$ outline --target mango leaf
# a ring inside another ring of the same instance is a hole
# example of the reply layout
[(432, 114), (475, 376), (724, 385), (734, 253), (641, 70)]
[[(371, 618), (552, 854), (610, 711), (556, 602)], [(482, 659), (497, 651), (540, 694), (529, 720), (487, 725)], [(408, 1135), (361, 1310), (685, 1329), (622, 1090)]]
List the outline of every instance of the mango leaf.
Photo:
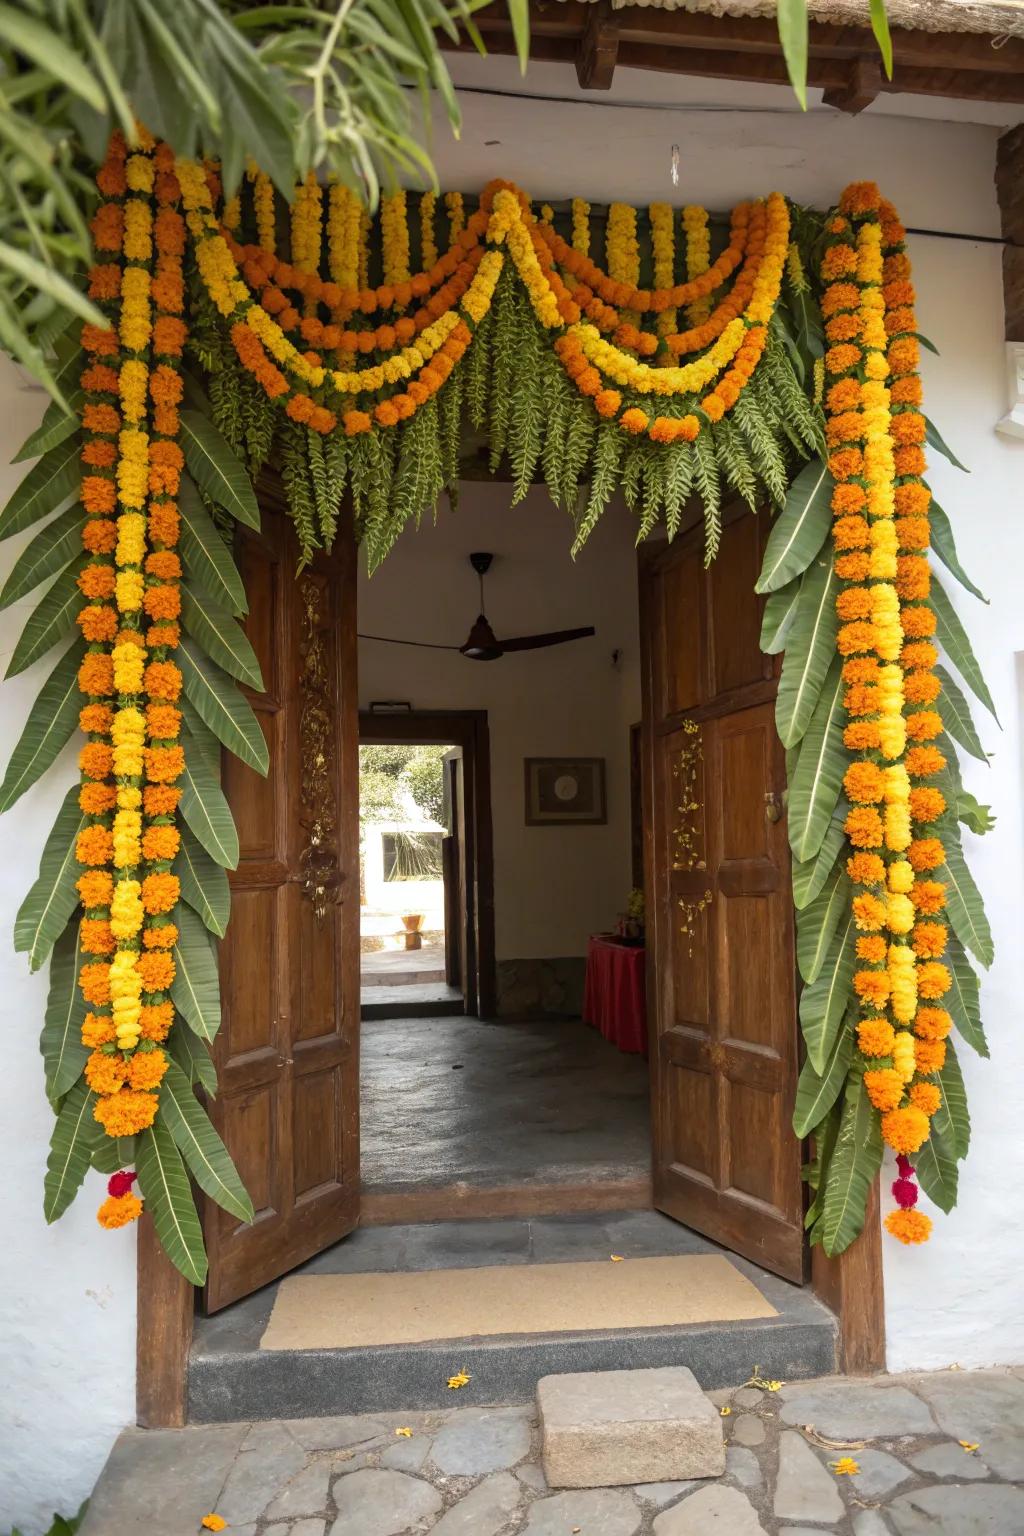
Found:
[(834, 480), (825, 463), (817, 458), (807, 463), (791, 484), (784, 506), (773, 524), (767, 543), (761, 571), (755, 589), (759, 593), (770, 593), (781, 589), (793, 578), (802, 574), (821, 550), (832, 523), (831, 498)]
[(81, 1029), (86, 1009), (78, 983), (83, 956), (80, 946), (80, 925), (76, 920), (67, 927), (54, 946), (50, 963), (50, 984), (40, 1044), (44, 1062), (47, 1095), (52, 1102), (61, 1099), (78, 1080), (89, 1052), (81, 1042)]
[(801, 1027), (809, 1058), (816, 1072), (823, 1074), (850, 1000), (855, 960), (855, 945), (856, 929), (852, 912), (848, 910), (846, 916), (840, 922), (824, 963), (815, 981), (803, 989), (800, 997), (799, 1012)]
[[(814, 1156), (802, 1169), (802, 1176), (814, 1192), (814, 1196), (805, 1215), (804, 1229), (810, 1231), (820, 1220), (828, 1177), (828, 1173), (841, 1119), (841, 1103), (835, 1102), (822, 1121), (813, 1128)], [(812, 1242), (817, 1240), (812, 1232)]]
[(78, 498), (81, 480), (78, 437), (72, 437), (56, 445), (43, 455), (21, 482), (0, 514), (0, 540), (5, 539), (63, 508), (72, 497)]
[(81, 530), (86, 514), (77, 503), (51, 521), (35, 536), (17, 559), (0, 593), (0, 609), (7, 608), (59, 571), (65, 569), (76, 556), (81, 559)]
[(776, 721), (779, 734), (784, 746), (793, 746), (802, 738), (808, 726), (831, 663), (836, 654), (837, 619), (835, 605), (837, 583), (830, 557), (815, 559), (801, 579), (799, 610), (790, 628), (776, 702)]
[(852, 898), (852, 888), (845, 869), (837, 864), (821, 893), (809, 904), (797, 913), (797, 957), (800, 973), (805, 983), (810, 984), (817, 979), (830, 948), (841, 917), (848, 912)]
[(27, 953), (31, 972), (37, 970), (50, 953), (79, 903), (76, 882), (81, 871), (75, 852), (77, 836), (88, 820), (78, 805), (78, 784), (69, 789), (44, 847), (38, 877), (22, 903), (15, 920), (14, 945), (16, 952)]
[(959, 940), (950, 934), (943, 959), (952, 974), (952, 986), (942, 1001), (953, 1019), (954, 1026), (965, 1041), (985, 1059), (990, 1055), (982, 1024), (978, 978)]
[(937, 870), (935, 878), (946, 884), (946, 908), (950, 924), (959, 940), (984, 967), (989, 968), (995, 955), (991, 931), (979, 890), (966, 864), (959, 842), (946, 837), (944, 843), (946, 854), (945, 866)]
[(179, 547), (185, 570), (192, 584), (199, 587), (235, 614), (245, 614), (248, 610), (243, 583), (228, 548), (202, 503), (194, 484), (187, 475), (182, 475), (179, 487), (178, 501), (181, 523)]
[[(81, 389), (65, 392), (68, 410), (58, 400), (51, 400), (38, 427), (23, 444), (11, 462), (16, 463), (40, 456), (81, 429), (80, 413), (85, 398)], [(81, 368), (81, 352), (77, 348), (60, 369), (54, 371), (54, 382), (60, 387)]]
[(785, 649), (787, 636), (793, 620), (798, 610), (800, 581), (794, 578), (791, 582), (768, 597), (764, 609), (760, 637), (760, 648), (763, 653), (774, 655)]
[(988, 764), (989, 760), (976, 731), (967, 701), (961, 689), (944, 667), (937, 666), (934, 673), (940, 680), (942, 690), (940, 706), (943, 722), (949, 734), (971, 755)]
[(223, 1209), (234, 1215), (244, 1224), (255, 1219), (252, 1203), (222, 1141), (196, 1097), (190, 1081), (175, 1062), (171, 1061), (161, 1085), (158, 1118), (170, 1131), (190, 1171), (201, 1189)]
[(845, 717), (841, 658), (835, 656), (821, 691), (809, 726), (801, 744), (795, 769), (790, 780), (788, 802), (788, 837), (794, 857), (803, 864), (816, 854), (830, 826), (850, 757), (843, 741)]
[(201, 718), (223, 744), (244, 762), (264, 777), (269, 772), (269, 750), (262, 729), (248, 702), (225, 673), (205, 656), (192, 641), (183, 641), (175, 655), (182, 672), (184, 691)]
[(183, 626), (217, 665), (230, 675), (257, 692), (264, 692), (264, 684), (258, 660), (251, 644), (235, 617), (207, 595), (195, 596), (187, 584), (181, 588)]
[(958, 1190), (958, 1163), (950, 1126), (936, 1117), (932, 1121), (929, 1137), (914, 1157), (915, 1170), (923, 1192), (946, 1214), (956, 1205)]
[(224, 507), (240, 522), (258, 531), (260, 527), (259, 507), (247, 471), (209, 418), (194, 410), (186, 409), (180, 412), (182, 446), (188, 468), (196, 483), (206, 496)]
[(955, 806), (957, 819), (978, 836), (982, 836), (993, 830), (997, 820), (990, 805), (980, 803), (976, 797), (960, 788), (956, 793)]
[(216, 779), (220, 782), (223, 749), (219, 740), (205, 723), (187, 698), (181, 697), (179, 703), (185, 724), (197, 748)]
[(965, 1088), (960, 1067), (952, 1043), (947, 1041), (947, 1053), (945, 1063), (941, 1071), (932, 1079), (939, 1088), (941, 1096), (940, 1105), (932, 1120), (933, 1131), (938, 1126), (940, 1134), (948, 1133), (958, 1159), (965, 1157), (969, 1149), (971, 1127)]
[(219, 1029), (221, 1020), (220, 991), (215, 949), (200, 920), (189, 906), (179, 905), (176, 909), (176, 921), (179, 931), (178, 941), (174, 948), (175, 978), (170, 992), (175, 1006), (196, 1034), (206, 1041), (213, 1041)]
[(964, 627), (937, 578), (932, 574), (930, 590), (930, 605), (937, 619), (936, 638), (971, 689), (999, 723), (990, 693), (974, 654)]
[(169, 1258), (190, 1283), (196, 1286), (204, 1284), (207, 1272), (207, 1261), (200, 1225), (193, 1200), (187, 1173), (170, 1131), (159, 1120), (136, 1137), (136, 1165), (139, 1187), (149, 1213), (153, 1218), (160, 1243)]
[(864, 1089), (862, 1073), (854, 1067), (848, 1076), (842, 1117), (828, 1172), (820, 1229), (820, 1240), (827, 1255), (833, 1256), (844, 1251), (861, 1232), (869, 1192), (881, 1166), (883, 1150), (879, 1118)]
[(183, 817), (198, 841), (217, 863), (232, 870), (237, 867), (239, 856), (238, 838), (230, 808), (216, 775), (198, 744), (187, 728), (183, 728), (181, 738), (185, 751), (185, 767), (180, 784), (182, 795), (180, 804)]
[(825, 1117), (837, 1100), (847, 1076), (853, 1048), (855, 1016), (849, 1016), (837, 1034), (823, 1072), (818, 1074), (809, 1059), (805, 1060), (799, 1079), (793, 1117), (793, 1129), (798, 1138), (802, 1138), (809, 1134)]
[(84, 1080), (80, 1079), (69, 1091), (57, 1116), (51, 1139), (44, 1185), (43, 1211), (47, 1223), (53, 1223), (71, 1204), (90, 1166), (92, 1148), (96, 1139), (97, 1126), (93, 1116), (93, 1097)]
[(207, 929), (220, 938), (225, 934), (230, 912), (230, 892), (225, 870), (211, 858), (186, 825), (181, 830), (181, 844), (173, 868), (180, 881), (182, 897), (202, 920)]
[(870, 0), (870, 18), (873, 32), (881, 54), (887, 78), (891, 80), (893, 76), (893, 46), (890, 32), (885, 0)]
[(950, 519), (944, 510), (933, 499), (928, 510), (931, 548), (939, 559), (962, 585), (982, 602), (988, 604), (989, 601), (967, 576), (961, 565), (958, 557)]
[(0, 812), (8, 810), (41, 776), (57, 757), (74, 733), (82, 700), (77, 681), (77, 674), (86, 643), (80, 638), (75, 640), (54, 668), (43, 687), (11, 756), (0, 791)]
[(829, 822), (817, 854), (805, 861), (792, 863), (791, 880), (795, 907), (799, 910), (817, 897), (835, 866), (845, 843), (844, 823), (846, 812), (846, 801), (840, 801), (841, 814), (835, 814)]
[(93, 1145), (91, 1155), (91, 1168), (107, 1175), (114, 1173), (133, 1162), (135, 1158), (130, 1158), (127, 1164), (121, 1156), (121, 1144), (117, 1139), (109, 1138), (104, 1133)]
[(809, 33), (807, 0), (778, 0), (777, 17), (779, 35), (789, 78), (802, 110), (807, 110), (807, 84), (808, 38)]
[(6, 674), (7, 678), (20, 674), (55, 645), (75, 631), (77, 615), (83, 604), (83, 598), (77, 584), (77, 576), (81, 563), (80, 558), (74, 558), (48, 589), (27, 621), (12, 655)]
[(176, 1020), (168, 1040), (169, 1053), (192, 1084), (199, 1083), (210, 1097), (215, 1097), (218, 1085), (216, 1071), (207, 1046), (179, 1016)]
[(926, 431), (926, 442), (949, 461), (954, 466), (966, 473), (970, 472), (967, 468), (956, 456), (943, 438), (935, 424), (925, 415)]

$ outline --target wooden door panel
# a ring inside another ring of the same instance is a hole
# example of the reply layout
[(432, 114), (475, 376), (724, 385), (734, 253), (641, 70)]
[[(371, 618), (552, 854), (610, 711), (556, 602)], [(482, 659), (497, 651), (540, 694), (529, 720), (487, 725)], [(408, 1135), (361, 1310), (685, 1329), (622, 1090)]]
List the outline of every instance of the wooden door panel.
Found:
[(645, 782), (652, 811), (646, 831), (655, 1205), (790, 1279), (804, 1278), (800, 1149), (790, 1124), (798, 1065), (793, 920), (785, 823), (769, 819), (783, 784), (784, 761), (774, 724), (775, 664), (759, 651), (761, 605), (753, 593), (765, 530), (746, 513), (725, 525), (719, 559), (705, 572), (699, 533), (641, 559), (641, 603), (645, 712)]
[(358, 984), (346, 980), (358, 976), (358, 727), (355, 664), (355, 547), (343, 536), (335, 554), (297, 575), (297, 551), (288, 518), (273, 504), (263, 506), (263, 534), (244, 534), (239, 558), (250, 606), (245, 626), (263, 669), (268, 691), (251, 699), (271, 748), (267, 780), (227, 757), (223, 784), (239, 831), (240, 863), (230, 877), (233, 913), (221, 952), (222, 1027), (215, 1047), (221, 1089), (211, 1112), (254, 1199), (256, 1219), (246, 1227), (208, 1202), (203, 1217), (211, 1268), (204, 1300), (211, 1312), (267, 1283), (350, 1231), (358, 1219)]

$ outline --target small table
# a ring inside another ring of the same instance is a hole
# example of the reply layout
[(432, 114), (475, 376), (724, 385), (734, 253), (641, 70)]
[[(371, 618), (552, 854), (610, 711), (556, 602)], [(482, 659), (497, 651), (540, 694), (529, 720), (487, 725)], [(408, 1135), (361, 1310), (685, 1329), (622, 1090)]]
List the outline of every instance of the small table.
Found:
[(591, 935), (588, 942), (583, 1011), (583, 1019), (624, 1052), (647, 1055), (647, 1037), (645, 995), (645, 948), (608, 934)]

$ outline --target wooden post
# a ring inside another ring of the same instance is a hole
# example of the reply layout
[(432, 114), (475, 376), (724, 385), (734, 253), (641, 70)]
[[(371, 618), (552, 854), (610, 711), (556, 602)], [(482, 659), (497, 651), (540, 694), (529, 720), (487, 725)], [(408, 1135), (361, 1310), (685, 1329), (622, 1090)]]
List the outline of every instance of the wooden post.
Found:
[(145, 1212), (139, 1220), (137, 1259), (137, 1361), (136, 1406), (138, 1425), (149, 1428), (170, 1428), (183, 1426), (186, 1417), (188, 1356), (193, 1331), (194, 1289), (169, 1261), (159, 1244), (152, 1218)]
[(1006, 337), (1008, 341), (1024, 341), (1024, 123), (1001, 136), (998, 142), (995, 180), (1003, 234), (1008, 242), (1003, 251), (1003, 272)]
[(839, 1369), (850, 1374), (870, 1374), (885, 1370), (885, 1330), (879, 1189), (876, 1179), (868, 1198), (863, 1231), (852, 1245), (836, 1258), (828, 1258), (817, 1244), (812, 1250), (812, 1283), (817, 1294), (836, 1314), (839, 1324)]
[(576, 57), (576, 70), (580, 86), (585, 89), (606, 90), (611, 87), (618, 53), (619, 39), (619, 26), (609, 0), (596, 0), (587, 9)]

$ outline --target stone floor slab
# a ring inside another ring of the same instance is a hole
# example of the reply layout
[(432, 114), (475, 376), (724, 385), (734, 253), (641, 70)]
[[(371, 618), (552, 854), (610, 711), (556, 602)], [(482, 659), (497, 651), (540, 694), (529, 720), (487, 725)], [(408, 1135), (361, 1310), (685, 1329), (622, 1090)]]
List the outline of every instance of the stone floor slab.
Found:
[(531, 1440), (530, 1423), (520, 1412), (497, 1409), (481, 1412), (478, 1416), (452, 1419), (435, 1438), (430, 1459), (438, 1469), (450, 1475), (476, 1476), (510, 1468), (528, 1454)]
[(88, 1511), (80, 1530), (80, 1536), (109, 1536), (112, 1531), (145, 1530), (148, 1536), (180, 1536), (181, 1530), (197, 1528), (202, 1517), (216, 1508), (221, 1489), (249, 1426), (244, 1424), (218, 1425), (214, 1434), (208, 1426), (179, 1430), (128, 1430), (119, 1437), (91, 1497)]
[(764, 1421), (754, 1414), (746, 1413), (736, 1417), (729, 1432), (730, 1442), (744, 1446), (755, 1447), (763, 1444), (766, 1434)]
[(976, 1485), (964, 1487), (952, 1485), (939, 1486), (900, 1495), (888, 1506), (887, 1513), (899, 1536), (1005, 1536), (1024, 1531), (1024, 1492), (1016, 1488), (994, 1484)]
[(393, 1433), (386, 1423), (364, 1415), (346, 1415), (338, 1417), (312, 1418), (282, 1421), (282, 1426), (306, 1451), (334, 1450), (365, 1444), (375, 1439)]
[(440, 1493), (429, 1484), (395, 1471), (364, 1469), (340, 1479), (333, 1489), (338, 1516), (331, 1529), (331, 1536), (397, 1536), (438, 1513), (443, 1503)]
[(783, 1401), (780, 1411), (782, 1422), (792, 1425), (812, 1425), (821, 1434), (831, 1439), (864, 1439), (935, 1433), (936, 1427), (929, 1409), (922, 1400), (904, 1386), (873, 1385), (862, 1381), (837, 1379), (806, 1385), (796, 1383), (782, 1389)]
[(658, 1508), (662, 1508), (678, 1500), (696, 1488), (697, 1484), (692, 1480), (635, 1485), (634, 1492), (640, 1499), (655, 1504)]
[(764, 1536), (764, 1529), (753, 1506), (743, 1493), (720, 1485), (713, 1485), (702, 1489), (655, 1517), (652, 1529), (655, 1536)]
[[(849, 1453), (859, 1464), (860, 1472), (849, 1478), (850, 1486), (858, 1497), (870, 1500), (882, 1499), (911, 1478), (912, 1474), (895, 1457), (876, 1449), (868, 1447), (862, 1450), (854, 1450)], [(828, 1455), (827, 1460), (834, 1460), (843, 1453), (835, 1451)]]
[(930, 1404), (940, 1428), (955, 1438), (979, 1441), (991, 1431), (1017, 1431), (1024, 1435), (1024, 1382), (1014, 1376), (997, 1372), (954, 1372), (919, 1376), (912, 1379), (913, 1391)]
[(520, 1505), (523, 1495), (522, 1488), (510, 1472), (501, 1472), (484, 1479), (445, 1513), (433, 1529), (433, 1536), (494, 1536), (505, 1527)]
[(983, 1435), (980, 1441), (980, 1449), (992, 1471), (1002, 1478), (1011, 1481), (1024, 1481), (1024, 1433), (1009, 1429), (1005, 1430), (990, 1430)]
[(833, 1476), (821, 1463), (814, 1451), (797, 1431), (785, 1431), (779, 1439), (779, 1465), (774, 1500), (774, 1510), (777, 1517), (786, 1520), (807, 1520), (831, 1523), (843, 1518), (844, 1506)]
[(328, 1460), (322, 1459), (313, 1462), (302, 1470), (285, 1485), (265, 1510), (265, 1517), (269, 1519), (294, 1519), (299, 1517), (316, 1515), (326, 1510), (331, 1469)]
[(985, 1479), (989, 1474), (989, 1468), (978, 1454), (967, 1453), (957, 1441), (932, 1446), (908, 1457), (909, 1464), (919, 1471), (934, 1477), (954, 1479), (958, 1481), (971, 1481)]
[(721, 1418), (686, 1367), (670, 1367), (645, 1370), (572, 1373), (542, 1378), (537, 1387), (543, 1463), (550, 1486), (574, 1488), (619, 1486), (640, 1482), (659, 1482), (720, 1475), (725, 1466)]
[(882, 1514), (877, 1509), (866, 1509), (854, 1514), (853, 1527), (854, 1536), (892, 1536), (892, 1528), (887, 1522)]
[(531, 1505), (522, 1536), (566, 1536), (577, 1529), (589, 1536), (637, 1536), (641, 1526), (640, 1508), (630, 1494), (618, 1489), (588, 1489), (568, 1491), (538, 1500)]
[(400, 1438), (380, 1455), (380, 1463), (383, 1467), (405, 1472), (416, 1473), (421, 1470), (431, 1446), (431, 1439), (427, 1436), (414, 1436), (410, 1438)]
[(760, 1464), (754, 1452), (746, 1447), (729, 1445), (726, 1452), (726, 1476), (730, 1478), (744, 1488), (754, 1488), (761, 1485), (763, 1478)]

